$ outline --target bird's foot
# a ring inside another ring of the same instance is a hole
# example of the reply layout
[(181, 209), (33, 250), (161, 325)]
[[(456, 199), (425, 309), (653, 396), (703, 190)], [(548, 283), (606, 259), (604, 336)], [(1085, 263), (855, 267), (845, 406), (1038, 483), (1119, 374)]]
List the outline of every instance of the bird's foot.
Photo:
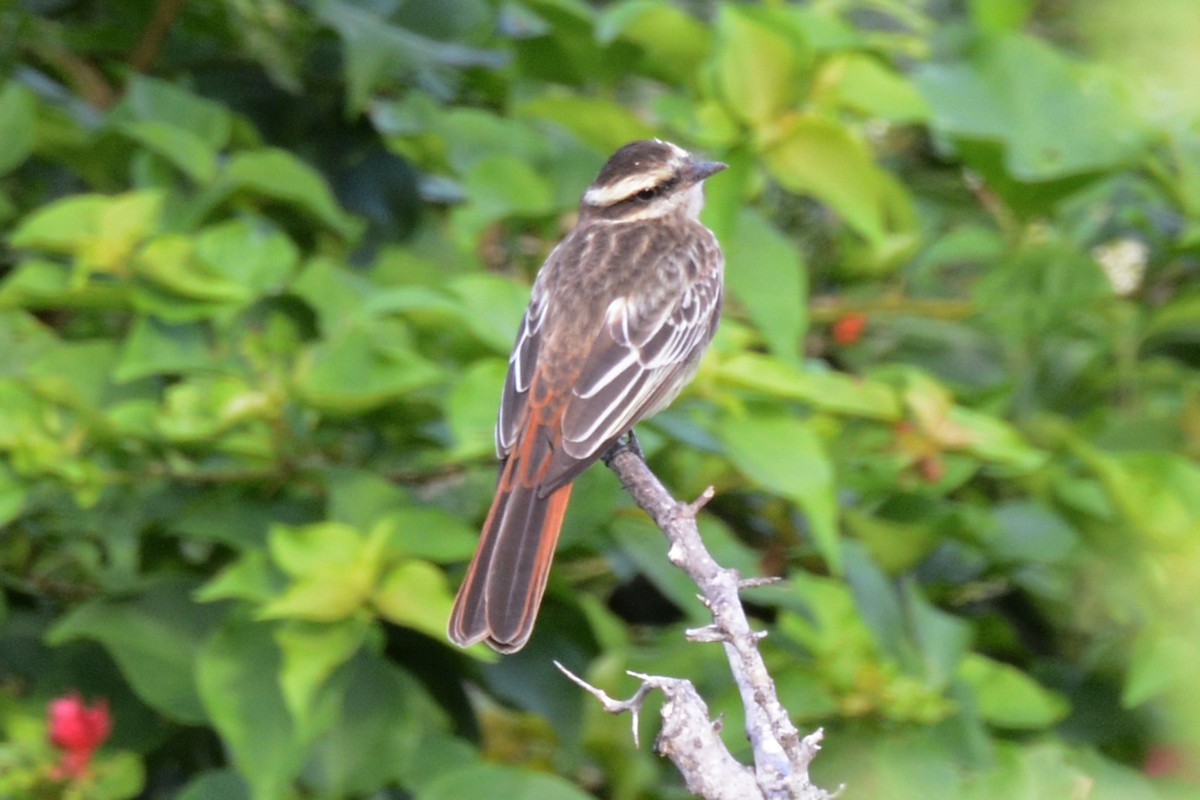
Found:
[(606, 465), (610, 465), (612, 460), (619, 454), (626, 451), (633, 453), (639, 459), (644, 461), (645, 457), (639, 441), (633, 429), (623, 436), (618, 438), (608, 449), (601, 458)]

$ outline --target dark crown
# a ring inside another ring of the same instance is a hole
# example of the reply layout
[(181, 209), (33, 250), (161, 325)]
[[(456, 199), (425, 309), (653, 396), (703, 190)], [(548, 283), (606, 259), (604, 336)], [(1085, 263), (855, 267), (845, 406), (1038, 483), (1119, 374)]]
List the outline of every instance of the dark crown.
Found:
[(647, 201), (693, 185), (726, 166), (717, 162), (701, 162), (684, 150), (670, 143), (655, 139), (634, 141), (617, 150), (606, 162), (584, 196), (582, 205), (596, 209), (612, 208), (634, 201)]

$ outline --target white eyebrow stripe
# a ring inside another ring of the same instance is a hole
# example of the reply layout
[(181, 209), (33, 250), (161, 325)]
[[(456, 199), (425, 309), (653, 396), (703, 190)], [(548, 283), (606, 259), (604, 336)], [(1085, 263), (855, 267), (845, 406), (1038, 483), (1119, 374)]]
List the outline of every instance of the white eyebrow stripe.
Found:
[(671, 148), (674, 153), (682, 160), (687, 160), (690, 156), (687, 151), (673, 143), (656, 139), (655, 141), (661, 142)]
[(673, 170), (668, 167), (662, 167), (651, 171), (641, 172), (630, 175), (610, 185), (604, 186), (592, 186), (585, 193), (583, 199), (585, 204), (603, 207), (628, 198), (641, 191), (654, 188), (670, 178), (673, 174)]

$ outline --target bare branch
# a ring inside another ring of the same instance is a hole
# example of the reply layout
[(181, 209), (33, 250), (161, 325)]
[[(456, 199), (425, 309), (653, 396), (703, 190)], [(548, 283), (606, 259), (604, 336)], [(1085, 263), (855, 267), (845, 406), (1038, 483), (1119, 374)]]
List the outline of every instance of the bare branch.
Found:
[(726, 749), (702, 699), (688, 680), (635, 674), (643, 683), (631, 700), (619, 702), (574, 676), (570, 677), (598, 698), (610, 712), (639, 711), (648, 688), (660, 689), (669, 698), (662, 711), (663, 726), (655, 748), (675, 762), (691, 791), (706, 799), (826, 800), (834, 796), (811, 784), (807, 768), (818, 751), (823, 732), (818, 730), (802, 739), (779, 700), (756, 643), (767, 634), (752, 630), (739, 597), (739, 589), (771, 583), (777, 579), (742, 579), (735, 570), (723, 568), (712, 558), (699, 535), (695, 517), (714, 494), (711, 486), (692, 503), (677, 502), (648, 468), (635, 445), (620, 443), (603, 457), (638, 505), (648, 513), (669, 540), (668, 559), (688, 574), (702, 592), (701, 599), (713, 614), (713, 624), (686, 632), (691, 641), (722, 643), (745, 709), (746, 733), (753, 750), (753, 770), (737, 762)]

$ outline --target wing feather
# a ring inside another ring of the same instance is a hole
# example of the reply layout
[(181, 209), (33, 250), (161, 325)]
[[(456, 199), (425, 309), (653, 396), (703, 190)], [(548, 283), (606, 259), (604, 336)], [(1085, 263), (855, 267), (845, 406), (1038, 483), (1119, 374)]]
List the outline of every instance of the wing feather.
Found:
[[(540, 492), (549, 493), (594, 461), (612, 441), (632, 428), (637, 421), (666, 407), (690, 378), (716, 326), (722, 303), (722, 260), (716, 241), (709, 236), (695, 241), (693, 249), (666, 249), (658, 262), (643, 264), (645, 271), (660, 271), (666, 279), (647, 297), (624, 296), (611, 300), (596, 331), (579, 357), (558, 421), (561, 428), (561, 448), (551, 454), (539, 482)], [(513, 450), (528, 415), (533, 385), (540, 384), (538, 359), (543, 351), (544, 325), (561, 325), (551, 304), (548, 279), (554, 270), (542, 268), (510, 358), (495, 432), (497, 455), (503, 459)], [(564, 242), (548, 259), (585, 256), (587, 252), (577, 253)]]
[(509, 358), (509, 366), (501, 399), (495, 431), (495, 441), (497, 456), (502, 459), (510, 452), (516, 441), (530, 388), (536, 370), (541, 339), (539, 335), (544, 321), (546, 308), (545, 292), (539, 280), (534, 286), (530, 303), (523, 316), (515, 343)]
[(722, 298), (719, 270), (706, 279), (687, 283), (679, 294), (660, 303), (638, 305), (633, 299), (623, 298), (610, 304), (605, 324), (593, 342), (564, 413), (562, 422), (564, 451), (576, 460), (596, 457), (602, 448), (629, 429), (639, 419), (657, 411), (670, 402), (692, 373), (714, 329)]

